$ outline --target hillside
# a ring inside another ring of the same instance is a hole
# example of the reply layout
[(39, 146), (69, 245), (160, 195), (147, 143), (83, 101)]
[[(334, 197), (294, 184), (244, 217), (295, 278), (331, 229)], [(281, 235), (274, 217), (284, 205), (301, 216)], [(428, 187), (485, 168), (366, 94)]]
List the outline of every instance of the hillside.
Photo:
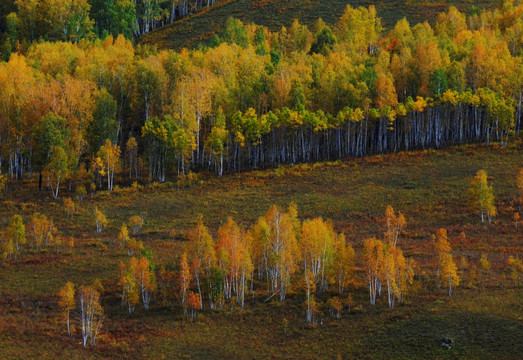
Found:
[(395, 0), (381, 1), (357, 0), (331, 0), (327, 1), (317, 0), (234, 0), (218, 4), (213, 8), (203, 11), (170, 25), (163, 27), (144, 36), (137, 41), (143, 44), (155, 44), (161, 49), (179, 49), (184, 47), (193, 48), (199, 44), (208, 42), (214, 34), (218, 33), (223, 27), (228, 17), (234, 17), (244, 22), (267, 26), (270, 30), (277, 31), (283, 26), (289, 27), (294, 19), (298, 19), (302, 23), (311, 26), (321, 17), (327, 24), (332, 25), (338, 20), (348, 3), (354, 7), (375, 5), (379, 16), (381, 17), (385, 28), (390, 28), (399, 20), (405, 17), (413, 24), (425, 21), (433, 22), (439, 13), (446, 10), (450, 5), (455, 5), (461, 10), (466, 12), (472, 5), (481, 8), (490, 8), (498, 5), (500, 1), (479, 0), (462, 2), (458, 1), (439, 2), (423, 1), (401, 1)]
[[(292, 166), (228, 176), (222, 179), (205, 176), (178, 184), (150, 185), (143, 189), (116, 189), (113, 193), (99, 192), (79, 203), (76, 216), (67, 217), (61, 203), (42, 197), (36, 186), (13, 188), (8, 198), (0, 199), (0, 218), (5, 226), (10, 215), (17, 213), (27, 219), (37, 210), (52, 219), (65, 237), (74, 237), (75, 245), (71, 251), (64, 248), (57, 254), (53, 247), (41, 253), (30, 249), (0, 266), (0, 352), (2, 359), (29, 358), (104, 358), (293, 359), (371, 358), (450, 359), (462, 358), (511, 359), (523, 353), (521, 288), (513, 285), (506, 262), (509, 255), (522, 256), (521, 233), (511, 222), (516, 192), (516, 169), (523, 167), (522, 142), (504, 149), (494, 146), (469, 146), (440, 151), (422, 151), (321, 164)], [(273, 204), (286, 207), (291, 202), (297, 203), (300, 219), (322, 216), (333, 220), (335, 229), (344, 233), (360, 257), (363, 239), (369, 236), (382, 236), (385, 226), (382, 215), (387, 204), (406, 215), (407, 226), (401, 237), (400, 246), (419, 263), (415, 286), (403, 305), (388, 310), (385, 296), (379, 298), (376, 307), (369, 306), (365, 275), (358, 260), (353, 284), (347, 289), (352, 299), (351, 312), (344, 309), (340, 319), (331, 319), (324, 304), (320, 311), (321, 322), (314, 326), (306, 325), (300, 281), (296, 278), (287, 300), (280, 304), (276, 299), (265, 304), (266, 290), (257, 280), (254, 294), (249, 294), (244, 312), (232, 303), (216, 311), (204, 310), (195, 323), (184, 319), (179, 300), (162, 303), (161, 293), (154, 294), (151, 309), (147, 311), (138, 305), (133, 315), (120, 305), (121, 288), (118, 282), (118, 263), (130, 259), (116, 240), (120, 226), (132, 215), (144, 214), (146, 221), (138, 238), (152, 249), (157, 268), (177, 269), (175, 264), (186, 245), (186, 237), (201, 212), (214, 237), (217, 228), (231, 214), (243, 228), (248, 227)], [(55, 294), (67, 280), (78, 286), (89, 284), (98, 277), (104, 286), (102, 298), (105, 320), (96, 348), (84, 348), (78, 344), (79, 338), (68, 339)], [(468, 258), (469, 268), (462, 270), (462, 283), (451, 298), (435, 282), (435, 265), (431, 237), (441, 226), (447, 229), (455, 256)], [(499, 214), (491, 225), (481, 225), (478, 215), (468, 210), (466, 204), (467, 181), (481, 168), (486, 169), (495, 193)], [(96, 234), (92, 212), (95, 206), (107, 213), (109, 224), (101, 234)], [(479, 259), (485, 253), (493, 266), (488, 273), (478, 273)], [(445, 336), (455, 341), (451, 350), (443, 350), (438, 343)]]
[[(391, 31), (382, 31), (375, 7), (352, 7), (341, 1), (292, 0), (224, 1), (143, 39), (164, 49), (134, 44), (133, 25), (137, 20), (141, 33), (162, 23), (167, 5), (179, 4), (177, 12), (188, 14), (213, 2), (181, 0), (17, 0), (40, 13), (29, 11), (8, 15), (0, 51), (0, 111), (0, 360), (9, 359), (492, 359), (523, 359), (523, 69), (523, 3), (508, 0), (496, 11), (477, 11), (498, 1), (464, 1), (463, 14), (455, 6), (435, 17), (449, 2), (436, 0), (384, 1), (375, 4), (387, 29), (402, 16)], [(93, 24), (86, 14), (89, 4), (97, 5), (96, 16), (107, 19), (101, 40), (87, 33)], [(210, 47), (196, 47), (219, 30)], [(120, 15), (125, 17), (126, 36), (119, 35)], [(81, 10), (65, 11), (63, 5), (81, 4)], [(240, 21), (265, 24), (272, 30)], [(183, 45), (194, 49), (170, 50)]]

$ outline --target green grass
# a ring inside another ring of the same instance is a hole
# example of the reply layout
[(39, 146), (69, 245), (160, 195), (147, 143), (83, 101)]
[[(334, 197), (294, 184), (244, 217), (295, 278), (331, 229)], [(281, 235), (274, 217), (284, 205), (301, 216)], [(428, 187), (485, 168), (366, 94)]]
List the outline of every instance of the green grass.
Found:
[[(523, 146), (521, 142), (506, 149), (495, 146), (469, 146), (440, 151), (420, 151), (319, 164), (303, 164), (216, 178), (208, 174), (199, 174), (199, 182), (191, 187), (177, 187), (169, 184), (148, 186), (141, 190), (122, 189), (112, 193), (100, 192), (80, 203), (79, 215), (68, 220), (60, 204), (50, 199), (50, 192), (38, 192), (35, 181), (12, 186), (8, 198), (0, 201), (0, 228), (4, 227), (13, 213), (20, 213), (27, 220), (34, 211), (40, 211), (53, 219), (63, 233), (76, 238), (74, 254), (35, 253), (27, 250), (15, 261), (4, 262), (0, 268), (0, 357), (4, 359), (27, 358), (107, 358), (288, 359), (375, 358), (379, 359), (476, 358), (511, 359), (523, 354), (523, 305), (520, 288), (516, 289), (506, 277), (505, 261), (509, 254), (523, 256), (521, 226), (518, 233), (511, 221), (515, 205), (517, 169), (523, 167)], [(119, 303), (116, 276), (118, 263), (129, 258), (115, 244), (119, 228), (131, 215), (146, 213), (145, 227), (138, 238), (153, 249), (157, 265), (173, 266), (181, 254), (186, 231), (192, 228), (200, 212), (213, 233), (230, 214), (244, 227), (249, 226), (274, 203), (285, 207), (292, 201), (298, 204), (300, 219), (322, 216), (333, 219), (336, 231), (343, 231), (359, 253), (363, 239), (369, 236), (381, 236), (384, 230), (383, 213), (388, 203), (406, 215), (408, 225), (399, 243), (407, 256), (413, 256), (420, 264), (420, 277), (424, 282), (415, 294), (409, 296), (407, 304), (389, 310), (385, 299), (380, 299), (375, 307), (369, 306), (362, 271), (357, 272), (355, 286), (349, 288), (354, 304), (352, 313), (344, 312), (341, 320), (332, 320), (324, 307), (321, 326), (310, 327), (305, 324), (302, 291), (296, 287), (290, 290), (288, 299), (282, 306), (275, 301), (262, 303), (266, 296), (260, 283), (253, 299), (249, 298), (244, 312), (228, 305), (215, 313), (206, 310), (195, 324), (182, 320), (180, 307), (166, 307), (155, 302), (149, 313), (138, 307), (135, 314), (129, 316)], [(103, 301), (106, 317), (101, 341), (96, 349), (82, 349), (77, 339), (69, 340), (63, 332), (65, 326), (59, 321), (55, 293), (68, 280), (80, 286), (100, 277), (105, 288)], [(440, 227), (446, 227), (455, 255), (468, 255), (476, 263), (482, 253), (488, 253), (493, 272), (485, 279), (486, 288), (479, 291), (465, 281), (452, 299), (444, 295), (445, 291), (435, 287), (431, 236)], [(471, 213), (466, 206), (467, 181), (480, 169), (485, 169), (493, 186), (500, 214), (490, 226), (481, 225), (477, 214)], [(96, 235), (92, 211), (95, 205), (104, 210), (111, 223), (101, 235)], [(447, 352), (438, 343), (446, 335), (455, 340), (455, 346)], [(461, 231), (466, 231), (467, 242), (456, 240)], [(174, 241), (168, 233), (173, 229), (179, 232)], [(101, 243), (107, 244), (108, 250), (103, 251)]]
[(178, 49), (183, 47), (194, 48), (200, 43), (207, 43), (213, 35), (220, 32), (228, 17), (232, 16), (241, 20), (246, 23), (253, 23), (266, 26), (271, 30), (278, 31), (284, 26), (289, 27), (295, 18), (310, 27), (321, 17), (329, 26), (335, 24), (349, 3), (354, 7), (375, 5), (378, 13), (386, 29), (392, 28), (397, 21), (405, 17), (413, 24), (425, 21), (433, 22), (439, 13), (446, 10), (450, 5), (454, 5), (466, 12), (472, 5), (490, 8), (498, 5), (499, 1), (478, 0), (465, 2), (458, 1), (424, 2), (412, 1), (408, 2), (395, 0), (381, 1), (356, 0), (352, 1), (342, 0), (283, 0), (237, 0), (218, 5), (214, 8), (190, 16), (175, 23), (152, 32), (141, 38), (139, 42), (145, 44), (155, 44), (161, 49), (171, 48)]

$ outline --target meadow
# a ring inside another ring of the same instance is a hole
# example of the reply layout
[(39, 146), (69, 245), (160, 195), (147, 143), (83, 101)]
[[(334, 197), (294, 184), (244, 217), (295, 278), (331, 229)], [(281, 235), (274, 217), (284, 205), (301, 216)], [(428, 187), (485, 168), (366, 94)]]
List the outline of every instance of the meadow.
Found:
[(272, 31), (279, 31), (282, 26), (290, 27), (295, 18), (310, 28), (321, 17), (330, 27), (336, 23), (348, 4), (354, 7), (375, 5), (379, 16), (386, 30), (390, 30), (399, 20), (405, 17), (412, 25), (426, 21), (433, 23), (436, 19), (438, 14), (447, 10), (449, 6), (453, 5), (466, 13), (474, 6), (483, 9), (493, 8), (499, 5), (499, 1), (476, 0), (472, 1), (404, 1), (391, 0), (378, 2), (366, 0), (331, 0), (327, 1), (315, 0), (233, 0), (219, 3), (213, 7), (204, 9), (170, 25), (162, 27), (140, 38), (138, 42), (144, 44), (154, 45), (161, 49), (196, 48), (200, 43), (207, 44), (213, 36), (221, 31), (229, 17), (233, 17), (245, 23), (252, 23), (265, 26)]
[[(520, 289), (509, 278), (506, 262), (509, 255), (523, 255), (522, 228), (516, 229), (512, 220), (517, 204), (516, 173), (523, 165), (523, 143), (519, 141), (504, 148), (497, 145), (456, 147), (441, 151), (426, 150), (324, 163), (305, 164), (217, 177), (203, 173), (172, 183), (116, 188), (112, 193), (103, 191), (88, 195), (78, 206), (78, 213), (71, 218), (66, 215), (61, 199), (52, 200), (48, 191), (38, 192), (35, 179), (9, 185), (9, 194), (0, 200), (0, 226), (5, 228), (11, 214), (21, 214), (27, 220), (36, 210), (52, 218), (60, 232), (75, 239), (75, 247), (70, 251), (65, 247), (57, 254), (52, 247), (41, 253), (26, 247), (18, 258), (4, 261), (0, 269), (0, 353), (2, 358), (60, 358), (81, 359), (100, 358), (295, 359), (361, 358), (366, 359), (458, 359), (514, 359), (523, 353), (523, 303)], [(244, 312), (236, 305), (227, 304), (216, 311), (204, 310), (194, 322), (185, 319), (180, 304), (164, 303), (154, 294), (151, 309), (147, 312), (139, 305), (131, 316), (120, 304), (117, 277), (118, 263), (129, 258), (116, 241), (120, 226), (133, 215), (142, 214), (146, 220), (143, 229), (136, 237), (153, 250), (156, 265), (174, 269), (186, 243), (187, 232), (195, 226), (199, 213), (214, 235), (227, 216), (232, 216), (246, 229), (273, 204), (286, 208), (290, 202), (297, 203), (300, 220), (320, 216), (333, 220), (336, 231), (344, 233), (360, 255), (363, 240), (370, 236), (382, 237), (385, 227), (383, 217), (387, 204), (404, 213), (408, 223), (399, 240), (406, 257), (414, 257), (420, 266), (415, 275), (417, 284), (405, 303), (389, 310), (384, 297), (379, 298), (376, 306), (370, 306), (363, 272), (358, 261), (353, 283), (348, 291), (352, 298), (351, 310), (343, 310), (341, 319), (331, 319), (324, 304), (317, 325), (310, 325), (305, 322), (304, 296), (297, 280), (283, 304), (274, 299), (266, 302), (266, 293), (260, 289), (248, 294)], [(83, 348), (78, 338), (68, 339), (63, 321), (59, 316), (56, 293), (67, 280), (79, 285), (89, 285), (96, 278), (100, 279), (105, 290), (101, 297), (106, 319), (96, 348)], [(477, 264), (482, 254), (486, 254), (491, 264), (489, 274), (476, 274), (464, 269), (462, 283), (451, 298), (436, 283), (432, 235), (441, 227), (447, 228), (454, 256), (467, 256), (470, 265)], [(482, 225), (478, 215), (468, 208), (466, 195), (470, 180), (479, 169), (485, 169), (493, 186), (499, 213), (491, 225)], [(110, 224), (101, 234), (95, 234), (93, 207), (103, 209)], [(440, 340), (448, 336), (455, 342), (450, 350), (442, 349)]]

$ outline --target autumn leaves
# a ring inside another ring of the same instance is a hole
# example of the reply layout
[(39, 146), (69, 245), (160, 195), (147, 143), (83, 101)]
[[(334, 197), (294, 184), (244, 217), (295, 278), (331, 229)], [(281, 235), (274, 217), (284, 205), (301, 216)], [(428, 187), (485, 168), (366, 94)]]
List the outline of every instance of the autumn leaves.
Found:
[[(160, 288), (168, 288), (169, 279), (177, 279), (178, 286), (174, 287), (185, 314), (193, 319), (202, 308), (215, 309), (229, 303), (237, 303), (243, 310), (247, 293), (265, 293), (265, 302), (275, 298), (284, 301), (289, 292), (304, 291), (305, 297), (306, 321), (315, 323), (320, 304), (316, 300), (316, 296), (324, 294), (330, 289), (340, 296), (329, 301), (335, 316), (339, 316), (343, 301), (339, 298), (346, 295), (347, 286), (354, 282), (356, 255), (351, 243), (346, 240), (344, 235), (336, 233), (331, 222), (318, 218), (299, 221), (296, 205), (291, 204), (286, 212), (274, 205), (246, 231), (241, 229), (233, 219), (229, 218), (218, 230), (215, 241), (201, 218), (195, 228), (188, 233), (188, 242), (181, 256), (177, 272), (168, 274), (164, 269), (158, 284)], [(366, 241), (362, 259), (365, 268), (376, 276), (373, 282), (376, 286), (382, 282), (387, 284), (389, 295), (389, 305), (393, 307), (394, 301), (403, 299), (413, 278), (414, 263), (404, 258), (400, 250), (395, 248), (394, 244), (406, 222), (402, 214), (395, 215), (393, 209), (388, 207), (386, 221), (389, 227), (386, 252), (381, 241), (370, 239)], [(130, 293), (128, 288), (123, 288), (124, 293)]]
[(14, 53), (9, 61), (0, 65), (0, 159), (11, 178), (20, 179), (35, 171), (42, 171), (42, 180), (57, 198), (65, 183), (72, 189), (112, 189), (119, 183), (166, 181), (191, 171), (209, 170), (219, 175), (250, 169), (273, 167), (279, 164), (317, 161), (418, 148), (440, 147), (467, 142), (500, 142), (505, 145), (509, 137), (519, 132), (521, 111), (521, 40), (516, 37), (522, 5), (492, 12), (467, 17), (454, 8), (441, 15), (433, 28), (428, 23), (412, 26), (405, 20), (399, 21), (389, 33), (383, 33), (374, 9), (348, 7), (333, 30), (319, 20), (313, 30), (297, 22), (274, 33), (261, 26), (245, 25), (236, 20), (228, 21), (220, 40), (208, 48), (188, 51), (154, 51), (146, 47), (135, 47), (122, 36), (78, 44), (45, 42), (34, 44), (23, 54)]
[(374, 237), (364, 241), (362, 259), (367, 278), (369, 290), (370, 304), (375, 306), (377, 295), (381, 295), (382, 285), (386, 283), (387, 289), (387, 298), (389, 307), (393, 307), (397, 301), (403, 301), (409, 285), (412, 285), (416, 263), (411, 259), (406, 260), (400, 248), (396, 247), (402, 228), (406, 227), (406, 221), (403, 214), (400, 211), (397, 216), (392, 207), (388, 206), (385, 212), (385, 221), (387, 228), (384, 241), (379, 240)]
[(58, 304), (62, 312), (62, 316), (66, 321), (68, 336), (72, 338), (78, 328), (71, 323), (71, 313), (77, 314), (77, 325), (80, 331), (83, 346), (85, 347), (89, 344), (95, 347), (98, 334), (102, 326), (104, 318), (103, 308), (100, 304), (100, 291), (93, 286), (82, 286), (76, 291), (74, 286), (71, 282), (67, 282), (64, 286), (58, 293)]

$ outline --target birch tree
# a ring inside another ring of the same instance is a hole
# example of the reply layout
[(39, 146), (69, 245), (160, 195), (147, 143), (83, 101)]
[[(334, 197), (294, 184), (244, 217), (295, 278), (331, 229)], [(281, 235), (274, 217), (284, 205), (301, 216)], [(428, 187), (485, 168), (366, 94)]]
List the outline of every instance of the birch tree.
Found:
[(192, 275), (190, 269), (187, 258), (187, 254), (185, 251), (182, 255), (180, 262), (180, 269), (178, 277), (180, 288), (180, 297), (182, 306), (185, 314), (187, 314), (187, 299), (190, 286), (190, 283), (192, 279)]
[(384, 258), (384, 246), (383, 242), (374, 238), (370, 238), (364, 241), (364, 247), (362, 257), (363, 265), (365, 270), (369, 288), (370, 304), (375, 306), (377, 293), (380, 291), (381, 283), (381, 277)]
[(97, 156), (101, 159), (104, 166), (104, 171), (107, 177), (107, 189), (112, 192), (114, 185), (114, 177), (116, 173), (120, 170), (120, 157), (121, 153), (119, 145), (112, 144), (111, 140), (106, 139), (105, 144), (101, 146), (97, 154)]
[(8, 226), (6, 230), (6, 235), (9, 242), (14, 246), (14, 250), (15, 256), (20, 252), (22, 244), (23, 245), (27, 243), (26, 234), (26, 229), (22, 217), (19, 215), (13, 215), (10, 220)]
[(58, 299), (58, 304), (66, 321), (68, 336), (70, 337), (72, 336), (70, 320), (70, 313), (74, 310), (75, 306), (75, 293), (74, 284), (68, 281), (60, 290), (58, 293), (59, 301)]
[(269, 284), (269, 294), (273, 296), (279, 293), (279, 298), (282, 302), (285, 300), (287, 289), (290, 285), (291, 275), (297, 270), (297, 266), (300, 254), (296, 235), (299, 230), (297, 227), (297, 220), (296, 213), (292, 211), (285, 213), (280, 210), (277, 206), (272, 206), (265, 215), (265, 219), (268, 229), (268, 258), (267, 269)]
[(108, 222), (108, 221), (104, 213), (96, 207), (94, 210), (95, 221), (96, 227), (96, 231), (98, 234), (102, 232), (104, 227), (107, 226)]
[(145, 257), (141, 257), (138, 261), (134, 270), (136, 282), (140, 289), (142, 299), (143, 307), (148, 311), (152, 295), (157, 289), (156, 277), (153, 269), (149, 260)]
[(90, 287), (83, 286), (78, 289), (78, 305), (79, 309), (82, 340), (83, 346), (86, 348), (89, 342), (92, 346), (96, 346), (96, 340), (103, 323), (103, 309), (100, 303), (100, 294), (95, 290)]
[(209, 279), (212, 266), (215, 264), (216, 258), (215, 246), (214, 241), (208, 229), (203, 222), (203, 216), (199, 214), (199, 221), (195, 228), (188, 234), (191, 257), (193, 258), (192, 263), (192, 268), (197, 287), (200, 300), (200, 305), (203, 309), (203, 302), (201, 280), (202, 275)]
[(481, 222), (484, 223), (486, 219), (491, 224), (492, 218), (497, 212), (494, 202), (494, 195), (492, 186), (488, 186), (487, 174), (485, 170), (479, 170), (474, 178), (471, 182), (471, 185), (468, 191), (469, 197), (469, 203), (472, 208), (480, 212)]

